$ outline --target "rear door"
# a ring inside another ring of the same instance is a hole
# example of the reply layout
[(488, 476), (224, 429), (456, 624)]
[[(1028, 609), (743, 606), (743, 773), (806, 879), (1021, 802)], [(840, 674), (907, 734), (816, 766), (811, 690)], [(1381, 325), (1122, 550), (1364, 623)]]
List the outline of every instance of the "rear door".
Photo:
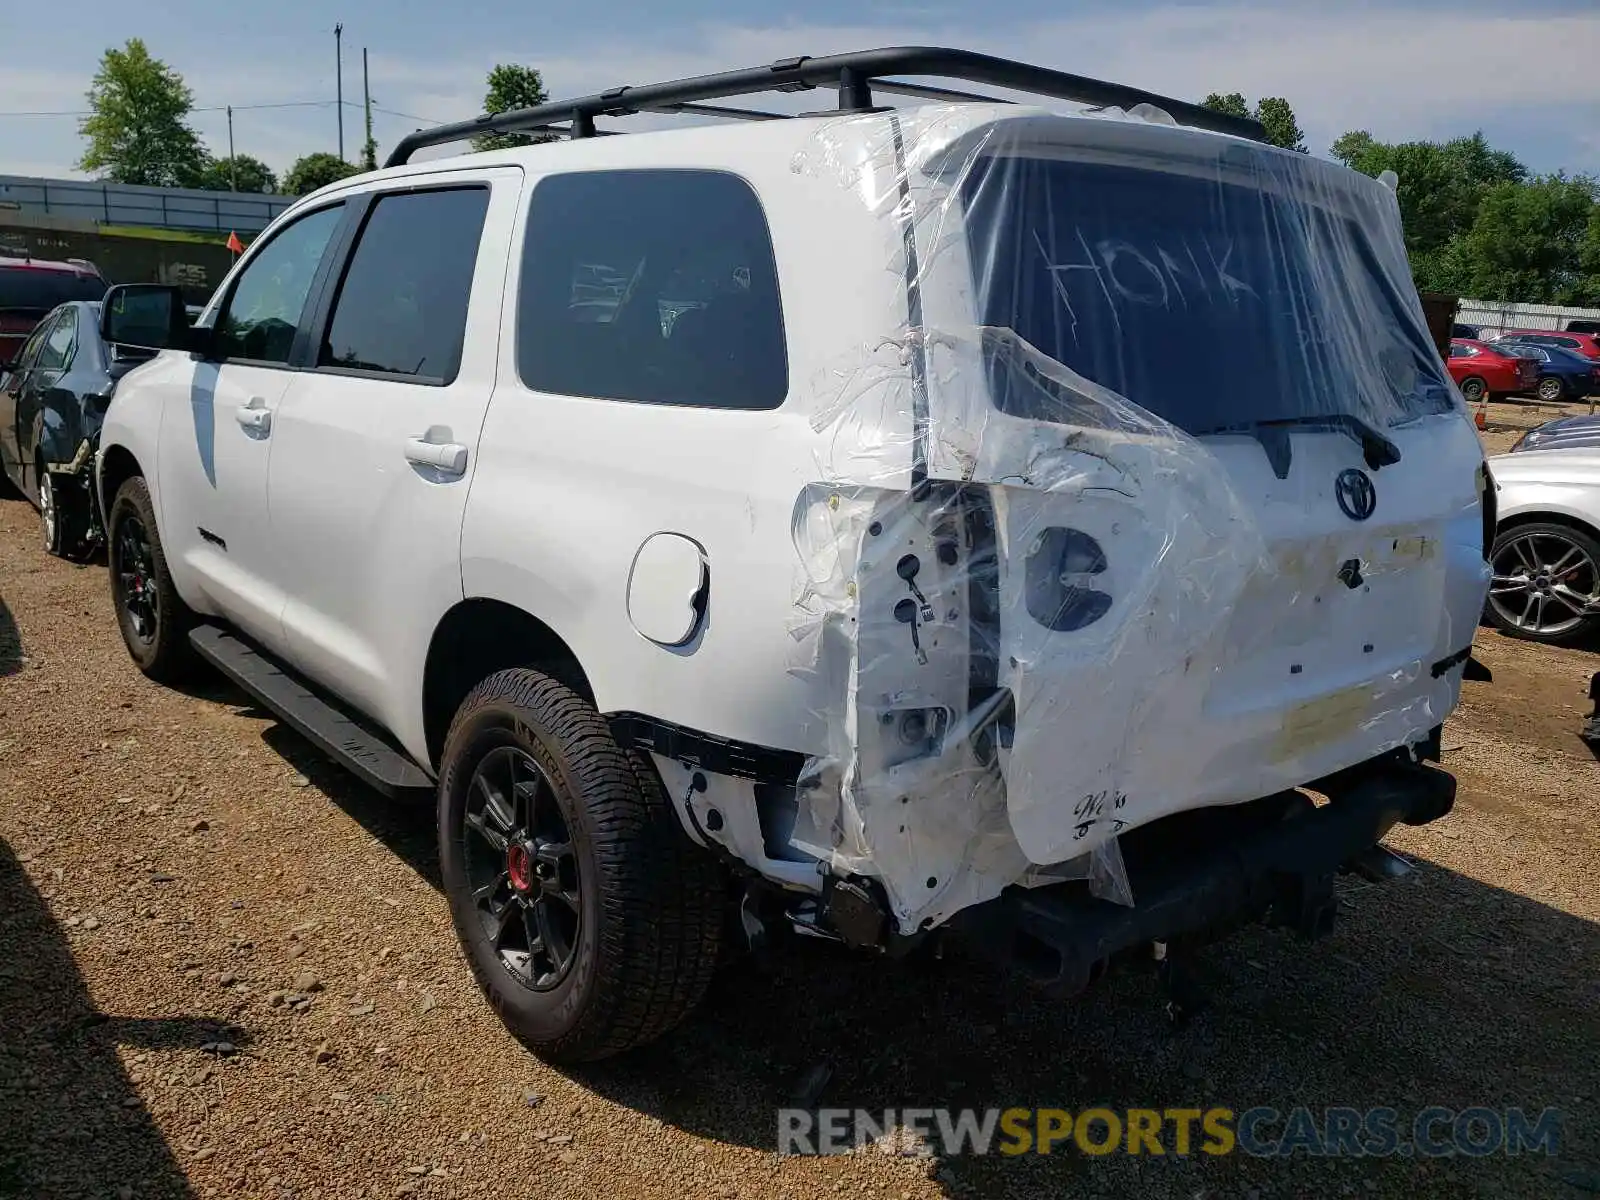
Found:
[(408, 738), (423, 660), (435, 622), (461, 595), (460, 540), (463, 511), (476, 464), (479, 434), (495, 379), (498, 332), (511, 231), (521, 187), (520, 169), (501, 169), (415, 178), (351, 198), (354, 244), (328, 282), (311, 326), (315, 359), (297, 375), (274, 416), (272, 460), (268, 482), (273, 573), (285, 590), (283, 621), (289, 657), (304, 672)]
[[(1016, 708), (1006, 778), (1011, 827), (1032, 862), (1056, 862), (1175, 809), (1255, 798), (1355, 763), (1426, 734), (1452, 707), (1460, 678), (1432, 668), (1469, 647), (1487, 583), (1478, 512), (1480, 449), (1429, 335), (1406, 263), (1391, 192), (1328, 163), (1193, 132), (1121, 123), (1039, 122), (997, 136), (977, 165), (954, 154), (969, 257), (925, 295), (933, 328), (979, 326), (974, 338), (930, 336), (928, 473), (935, 480), (987, 482), (997, 571), (994, 626), (973, 632)], [(924, 563), (919, 586), (943, 587), (941, 572)], [(962, 296), (977, 295), (976, 315), (958, 314)]]
[(0, 468), (19, 487), (23, 486), (18, 417), (20, 399), (40, 350), (53, 323), (49, 318), (39, 322), (12, 361), (12, 369), (0, 374)]
[(36, 498), (40, 482), (38, 475), (38, 446), (41, 433), (42, 411), (48, 394), (70, 367), (76, 352), (79, 334), (77, 314), (72, 307), (63, 307), (52, 322), (39, 348), (37, 359), (17, 394), (15, 424), (21, 470), (25, 490)]

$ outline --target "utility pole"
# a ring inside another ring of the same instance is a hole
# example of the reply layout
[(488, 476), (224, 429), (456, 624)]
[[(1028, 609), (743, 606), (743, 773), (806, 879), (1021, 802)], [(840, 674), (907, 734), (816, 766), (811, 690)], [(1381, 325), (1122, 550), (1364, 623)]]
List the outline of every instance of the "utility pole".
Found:
[(232, 109), (230, 104), (227, 108), (228, 140), (230, 175), (230, 191), (237, 191), (236, 180), (236, 174), (237, 168), (234, 144)]
[(338, 126), (338, 153), (341, 161), (345, 160), (343, 130), (342, 84), (342, 23), (336, 23), (335, 31), (336, 41), (336, 103)]
[(375, 144), (372, 132), (372, 112), (368, 71), (368, 55), (367, 48), (363, 46), (362, 55), (364, 105), (365, 121), (365, 139), (363, 149), (363, 167), (368, 170), (375, 169)]

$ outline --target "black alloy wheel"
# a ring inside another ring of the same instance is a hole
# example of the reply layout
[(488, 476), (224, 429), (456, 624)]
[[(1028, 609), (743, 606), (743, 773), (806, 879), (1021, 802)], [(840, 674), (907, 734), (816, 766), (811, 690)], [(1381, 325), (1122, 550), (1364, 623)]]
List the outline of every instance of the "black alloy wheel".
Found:
[(517, 983), (538, 992), (550, 991), (565, 979), (575, 960), (582, 923), (582, 904), (577, 855), (550, 781), (536, 761), (520, 747), (508, 745), (493, 750), (481, 760), (473, 774), (465, 811), (464, 865), (479, 920), (503, 967)]

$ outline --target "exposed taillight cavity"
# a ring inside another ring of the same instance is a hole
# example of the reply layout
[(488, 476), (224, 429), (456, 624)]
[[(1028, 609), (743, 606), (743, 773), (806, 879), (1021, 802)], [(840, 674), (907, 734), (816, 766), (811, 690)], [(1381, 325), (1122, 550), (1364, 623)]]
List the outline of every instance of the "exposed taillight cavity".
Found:
[(1066, 527), (1050, 527), (1039, 533), (1025, 562), (1025, 597), (1027, 610), (1036, 622), (1055, 632), (1068, 632), (1082, 629), (1102, 618), (1113, 604), (1113, 596), (1100, 588), (1109, 565), (1103, 549), (1096, 539), (1084, 531)]

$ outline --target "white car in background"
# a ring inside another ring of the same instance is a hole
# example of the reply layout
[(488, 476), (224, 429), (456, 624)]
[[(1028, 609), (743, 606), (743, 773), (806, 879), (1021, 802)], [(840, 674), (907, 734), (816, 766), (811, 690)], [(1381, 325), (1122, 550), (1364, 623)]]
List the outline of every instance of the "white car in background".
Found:
[(1487, 608), (1488, 619), (1509, 635), (1561, 645), (1588, 641), (1600, 633), (1600, 424), (1589, 418), (1565, 418), (1530, 432), (1508, 453), (1488, 460), (1497, 489), (1498, 525), (1491, 556), (1493, 576)]

